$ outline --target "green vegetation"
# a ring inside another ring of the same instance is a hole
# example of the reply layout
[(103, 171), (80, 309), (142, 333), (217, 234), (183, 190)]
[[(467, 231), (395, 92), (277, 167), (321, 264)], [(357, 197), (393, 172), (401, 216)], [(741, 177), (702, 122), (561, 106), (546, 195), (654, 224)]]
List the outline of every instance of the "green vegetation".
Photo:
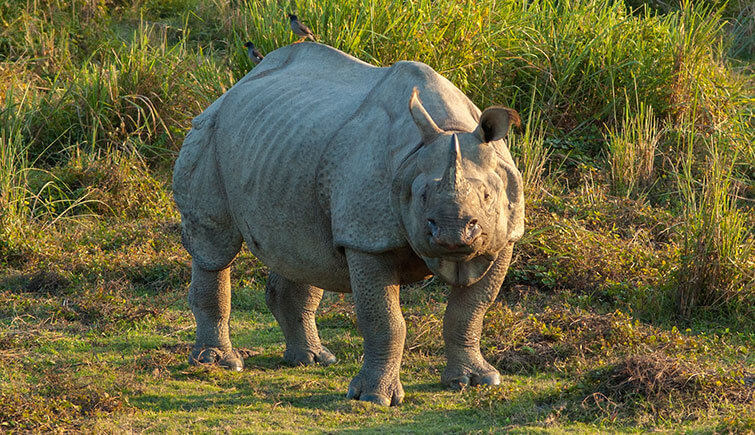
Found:
[[(755, 431), (755, 94), (755, 6), (749, 1), (495, 1), (302, 0), (298, 2), (258, 0), (8, 0), (0, 8), (0, 431), (172, 431), (280, 431), (591, 432), (688, 431), (718, 433)], [(246, 369), (242, 374), (187, 366), (194, 325), (185, 298), (190, 278), (190, 258), (180, 244), (180, 219), (170, 196), (171, 167), (192, 119), (252, 68), (242, 44), (251, 39), (264, 54), (293, 41), (284, 13), (296, 10), (321, 41), (383, 67), (404, 59), (422, 60), (446, 76), (482, 107), (495, 103), (515, 107), (524, 121), (509, 143), (527, 182), (527, 227), (499, 299), (486, 318), (482, 350), (503, 374), (502, 387), (446, 391), (438, 383), (444, 359), (440, 331), (447, 289), (436, 280), (405, 287), (401, 295), (408, 333), (402, 376), (407, 395), (402, 407), (384, 409), (344, 399), (349, 380), (359, 369), (362, 344), (349, 295), (326, 294), (318, 317), (323, 340), (341, 361), (333, 367), (286, 368), (282, 360), (282, 335), (264, 304), (265, 267), (246, 251), (236, 261), (233, 273), (234, 343), (244, 350)]]

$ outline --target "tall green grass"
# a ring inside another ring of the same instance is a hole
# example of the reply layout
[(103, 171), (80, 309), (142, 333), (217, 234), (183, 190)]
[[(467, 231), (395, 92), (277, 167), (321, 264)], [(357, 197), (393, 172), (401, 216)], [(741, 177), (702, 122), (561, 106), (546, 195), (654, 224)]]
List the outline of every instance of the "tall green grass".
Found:
[[(276, 1), (200, 2), (183, 0), (116, 6), (85, 7), (83, 3), (54, 0), (45, 8), (37, 1), (16, 3), (18, 11), (5, 32), (10, 59), (35, 61), (38, 86), (51, 89), (46, 106), (57, 108), (38, 139), (45, 145), (65, 132), (61, 144), (85, 141), (91, 146), (109, 139), (102, 135), (115, 134), (119, 139), (132, 134), (172, 146), (181, 139), (169, 127), (186, 130), (187, 120), (252, 67), (241, 48), (244, 40), (252, 40), (265, 53), (295, 41), (284, 14), (295, 10), (315, 31), (320, 41), (382, 66), (404, 59), (422, 60), (444, 74), (482, 106), (498, 103), (526, 110), (535, 94), (535, 108), (551, 135), (587, 135), (595, 143), (603, 139), (595, 130), (617, 122), (613, 114), (625, 112), (623, 95), (638, 95), (661, 119), (684, 110), (689, 86), (684, 70), (702, 68), (719, 70), (724, 28), (718, 11), (685, 3), (680, 10), (659, 16), (647, 11), (634, 14), (622, 1), (508, 2), (485, 1), (461, 3), (446, 1), (395, 2), (386, 0), (316, 1)], [(715, 112), (721, 100), (729, 99), (727, 110), (743, 102), (744, 89), (724, 71), (714, 71), (707, 111)], [(721, 82), (741, 88), (730, 92), (720, 87)], [(136, 26), (132, 34), (122, 29)], [(596, 156), (602, 147), (591, 147)]]
[(610, 168), (611, 190), (615, 195), (627, 197), (642, 197), (652, 185), (654, 174), (654, 163), (657, 152), (657, 145), (661, 138), (661, 132), (658, 125), (658, 121), (654, 115), (652, 107), (640, 103), (634, 115), (630, 109), (627, 103), (624, 118), (620, 128), (616, 126), (609, 128), (605, 137), (608, 148)]
[[(531, 200), (540, 198), (549, 180), (546, 180), (546, 169), (551, 152), (545, 144), (545, 132), (540, 118), (537, 111), (531, 106), (527, 118), (522, 127), (523, 131), (520, 136), (514, 132), (509, 134), (508, 144), (517, 165), (521, 172), (525, 189), (525, 195)], [(530, 103), (534, 106), (534, 92)]]
[[(679, 148), (684, 150), (677, 179), (682, 199), (682, 222), (680, 230), (680, 261), (674, 275), (677, 306), (680, 314), (685, 317), (689, 317), (702, 309), (713, 309), (719, 312), (735, 313), (752, 318), (755, 314), (755, 235), (749, 226), (745, 212), (739, 209), (732, 186), (737, 151), (724, 134), (702, 136), (696, 133), (694, 122), (688, 122), (686, 134), (679, 135)], [(705, 153), (704, 162), (698, 162), (695, 147), (702, 147)]]
[[(332, 2), (300, 1), (297, 5), (302, 19), (311, 25), (322, 41), (374, 63), (385, 65), (407, 58), (421, 60), (445, 75), (483, 106), (496, 102), (526, 107), (534, 89), (538, 105), (548, 123), (566, 133), (603, 122), (612, 122), (613, 113), (622, 108), (621, 90), (636, 91), (662, 117), (677, 108), (672, 96), (680, 47), (695, 47), (692, 61), (706, 63), (701, 56), (712, 49), (721, 37), (720, 17), (709, 9), (686, 4), (683, 10), (669, 15), (633, 14), (621, 1), (507, 2), (487, 1), (461, 4), (449, 1), (392, 2), (388, 1), (364, 1)], [(293, 40), (283, 15), (295, 7), (293, 2), (256, 1), (246, 2), (222, 16), (232, 24), (229, 39), (252, 39), (267, 52)]]
[(0, 225), (6, 227), (12, 224), (20, 215), (30, 196), (29, 192), (25, 189), (27, 173), (30, 168), (28, 150), (24, 145), (22, 131), (24, 124), (22, 108), (25, 103), (26, 93), (18, 104), (12, 104), (12, 95), (8, 96), (4, 106), (0, 113)]

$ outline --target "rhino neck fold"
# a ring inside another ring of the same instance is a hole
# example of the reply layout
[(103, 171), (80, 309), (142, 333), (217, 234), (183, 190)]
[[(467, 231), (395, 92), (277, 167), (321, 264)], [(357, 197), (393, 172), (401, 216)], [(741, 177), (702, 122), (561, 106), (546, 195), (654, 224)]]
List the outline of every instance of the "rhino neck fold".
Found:
[(417, 158), (417, 152), (425, 145), (421, 140), (399, 163), (392, 175), (390, 199), (391, 209), (398, 223), (400, 229), (403, 235), (410, 243), (408, 234), (403, 223), (401, 211), (401, 198), (411, 191), (411, 186), (412, 182), (420, 172), (416, 164)]
[(430, 270), (451, 285), (464, 287), (472, 285), (481, 279), (487, 273), (496, 259), (485, 256), (479, 256), (465, 262), (456, 262), (439, 258), (431, 258), (423, 257), (423, 259)]

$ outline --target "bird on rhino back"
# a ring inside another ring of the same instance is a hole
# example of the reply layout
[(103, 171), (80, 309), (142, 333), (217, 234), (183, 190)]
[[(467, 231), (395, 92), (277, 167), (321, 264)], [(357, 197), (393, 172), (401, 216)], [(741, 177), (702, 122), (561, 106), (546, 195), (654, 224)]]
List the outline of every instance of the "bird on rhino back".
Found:
[(425, 64), (403, 61), (386, 68), (377, 68), (323, 44), (303, 43), (272, 51), (257, 67), (195, 119), (174, 168), (174, 195), (182, 217), (182, 242), (192, 256), (192, 280), (188, 298), (197, 323), (196, 344), (189, 357), (192, 364), (209, 363), (240, 371), (244, 362), (230, 342), (230, 266), (243, 242), (271, 270), (266, 289), (266, 301), (283, 331), (286, 342), (285, 360), (293, 364), (332, 364), (337, 358), (320, 342), (314, 316), (324, 290), (353, 293), (359, 329), (364, 338), (364, 365), (351, 382), (346, 397), (388, 405), (398, 405), (405, 397), (399, 376), (406, 329), (399, 305), (399, 286), (437, 275), (451, 286), (443, 327), (447, 364), (440, 381), (454, 389), (477, 384), (497, 385), (500, 373), (481, 356), (479, 344), (484, 314), (497, 295), (509, 265), (514, 242), (523, 235), (524, 207), (522, 179), (504, 142), (510, 126), (520, 124), (517, 113), (496, 105), (481, 112), (462, 92)]

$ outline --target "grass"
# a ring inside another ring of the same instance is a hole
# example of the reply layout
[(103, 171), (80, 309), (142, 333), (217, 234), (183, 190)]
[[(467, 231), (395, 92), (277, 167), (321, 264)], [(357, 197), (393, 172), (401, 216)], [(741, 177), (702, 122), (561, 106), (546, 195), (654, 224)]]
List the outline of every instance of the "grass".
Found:
[(635, 114), (631, 114), (627, 103), (621, 131), (609, 129), (606, 140), (608, 144), (610, 159), (612, 193), (621, 196), (643, 196), (652, 185), (653, 179), (653, 168), (656, 155), (657, 144), (661, 138), (661, 133), (659, 129), (651, 107), (640, 104)]
[[(220, 431), (407, 432), (668, 432), (747, 433), (755, 430), (753, 403), (755, 328), (755, 152), (752, 7), (748, 2), (562, 1), (395, 2), (386, 0), (312, 1), (167, 1), (13, 0), (0, 4), (0, 361), (0, 429), (13, 432), (215, 432)], [(332, 368), (284, 366), (282, 335), (264, 304), (265, 266), (246, 251), (236, 261), (233, 273), (233, 340), (243, 351), (247, 370), (239, 374), (187, 366), (194, 324), (185, 299), (190, 277), (190, 257), (180, 245), (180, 219), (170, 197), (171, 167), (192, 119), (252, 68), (242, 44), (251, 39), (264, 54), (294, 41), (284, 16), (293, 9), (313, 29), (319, 40), (379, 66), (410, 58), (426, 62), (463, 90), (477, 105), (506, 104), (518, 110), (526, 122), (510, 136), (510, 147), (526, 181), (527, 225), (499, 299), (486, 317), (482, 351), (504, 376), (501, 388), (470, 388), (456, 394), (439, 386), (444, 354), (439, 333), (447, 291), (436, 279), (404, 288), (401, 296), (408, 329), (402, 376), (407, 395), (404, 405), (386, 410), (344, 399), (347, 384), (360, 367), (362, 346), (350, 296), (326, 294), (318, 318), (323, 341), (341, 361)]]
[(733, 170), (737, 152), (726, 140), (715, 135), (703, 141), (707, 154), (706, 162), (708, 167), (703, 176), (700, 190), (694, 185), (698, 183), (691, 175), (692, 168), (694, 137), (687, 138), (687, 152), (679, 182), (683, 197), (686, 201), (684, 227), (681, 246), (682, 262), (676, 272), (679, 310), (686, 316), (700, 306), (711, 307), (730, 306), (734, 309), (751, 304), (755, 282), (751, 261), (753, 250), (752, 239), (747, 238), (749, 230), (746, 215), (737, 208), (735, 198), (730, 194)]

